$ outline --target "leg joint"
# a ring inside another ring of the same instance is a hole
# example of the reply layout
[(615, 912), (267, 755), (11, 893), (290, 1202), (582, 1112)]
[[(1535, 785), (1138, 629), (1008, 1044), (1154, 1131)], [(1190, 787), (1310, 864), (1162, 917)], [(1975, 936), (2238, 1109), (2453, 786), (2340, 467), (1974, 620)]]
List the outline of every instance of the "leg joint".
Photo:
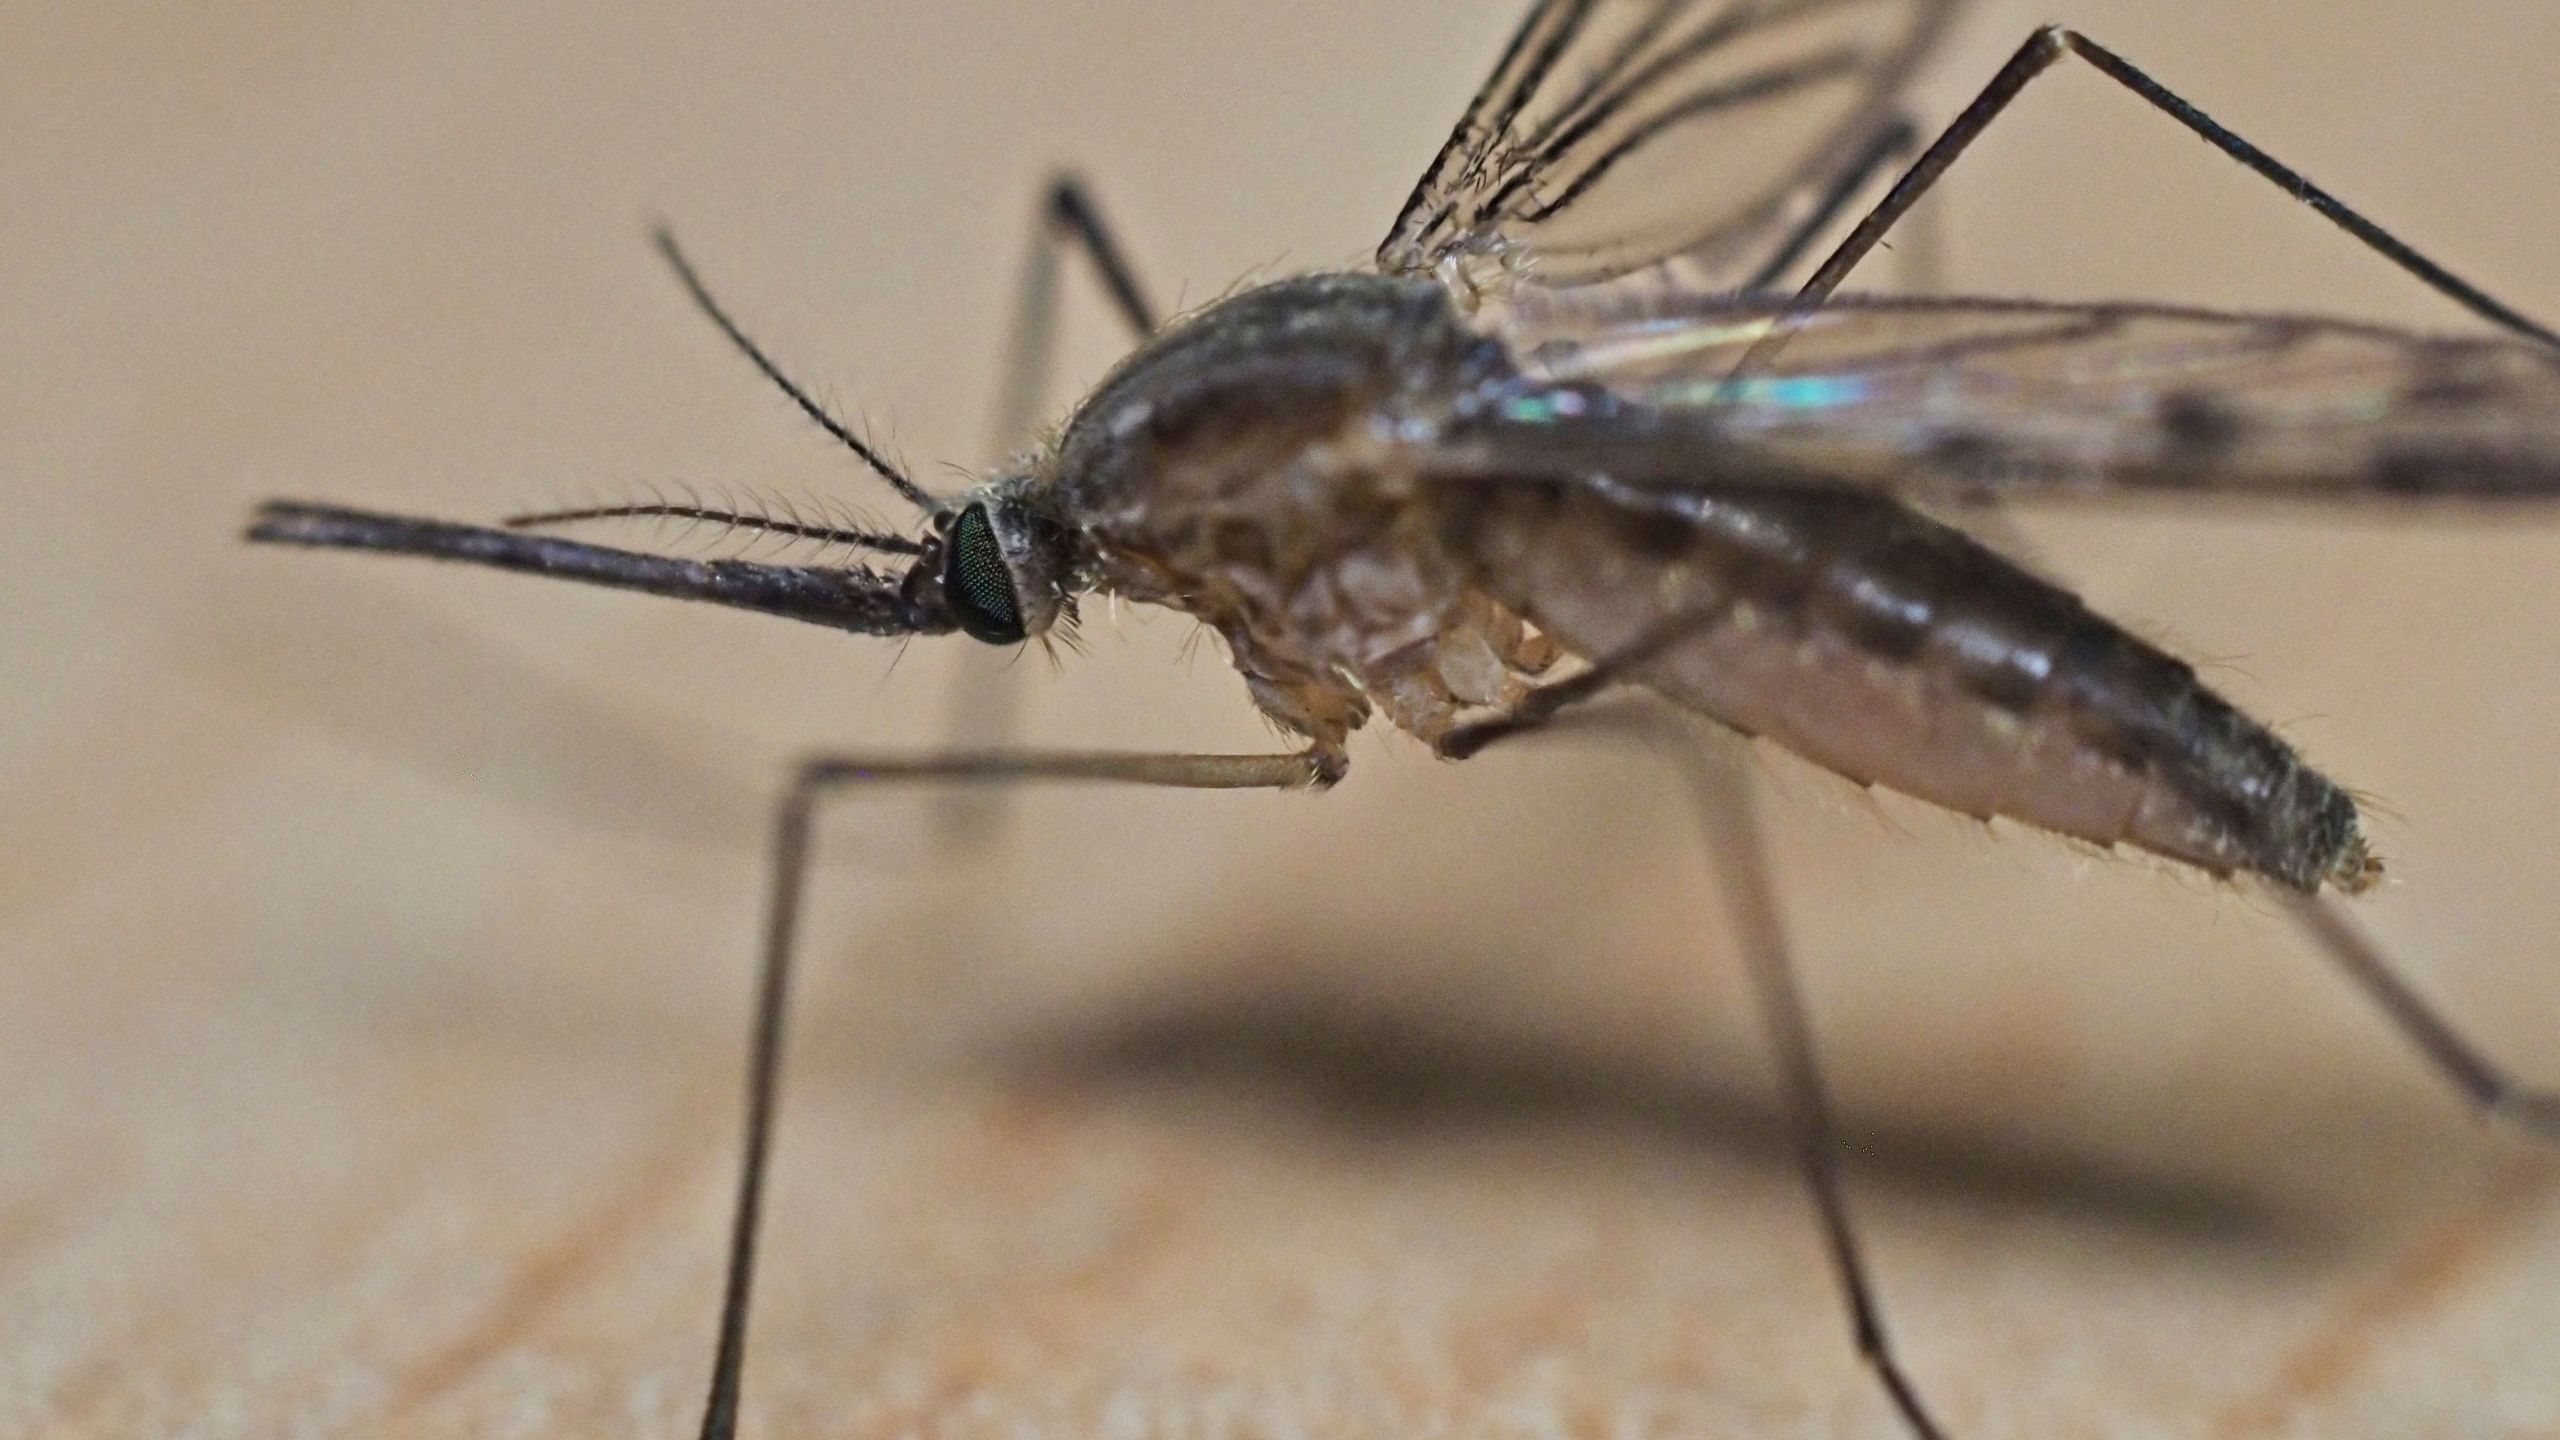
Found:
[(1050, 177), (1043, 209), (1051, 224), (1071, 228), (1079, 228), (1091, 216), (1091, 207), (1086, 197), (1082, 178), (1073, 171), (1061, 170)]

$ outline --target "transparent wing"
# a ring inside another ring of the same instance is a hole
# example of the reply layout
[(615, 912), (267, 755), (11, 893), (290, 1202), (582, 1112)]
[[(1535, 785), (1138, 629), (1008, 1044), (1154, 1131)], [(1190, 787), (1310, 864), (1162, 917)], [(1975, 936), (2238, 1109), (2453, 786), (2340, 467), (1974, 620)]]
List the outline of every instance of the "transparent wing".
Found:
[(1685, 284), (1702, 289), (1736, 289), (1778, 255), (1823, 196), (1843, 183), (1895, 125), (1897, 96), (1963, 0), (1541, 0), (1417, 186), (1377, 254), (1382, 272), (1439, 273), (1448, 262), (1558, 288), (1608, 279), (1677, 257)]
[[(2176, 492), (2320, 501), (2371, 497), (2560, 498), (2560, 352), (2526, 342), (2428, 336), (2370, 324), (2129, 305), (1839, 297), (1817, 312), (1786, 317), (1783, 300), (1661, 295), (1541, 298), (1508, 311), (1504, 330), (1524, 373), (1470, 396), (1418, 468), (1450, 474), (1603, 475), (1628, 484), (1805, 486), (1885, 492), (1921, 502)], [(1793, 331), (1735, 379), (1740, 357), (1782, 324)]]

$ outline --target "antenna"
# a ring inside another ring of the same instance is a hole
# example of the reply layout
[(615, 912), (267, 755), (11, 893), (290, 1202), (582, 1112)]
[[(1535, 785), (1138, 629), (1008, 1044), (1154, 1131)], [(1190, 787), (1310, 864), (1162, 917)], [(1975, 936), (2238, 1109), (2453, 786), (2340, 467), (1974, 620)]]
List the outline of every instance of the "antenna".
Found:
[(795, 383), (744, 333), (711, 293), (677, 243), (670, 229), (662, 224), (653, 228), (653, 240), (696, 304), (763, 375), (784, 392), (811, 420), (848, 448), (912, 504), (929, 513), (939, 508), (938, 502)]

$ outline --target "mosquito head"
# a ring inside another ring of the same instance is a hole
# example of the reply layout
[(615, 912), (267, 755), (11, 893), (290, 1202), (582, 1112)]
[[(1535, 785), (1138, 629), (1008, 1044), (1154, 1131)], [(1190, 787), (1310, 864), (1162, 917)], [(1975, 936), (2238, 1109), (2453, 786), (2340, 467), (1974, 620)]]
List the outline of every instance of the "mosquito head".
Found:
[(1009, 476), (980, 487), (934, 517), (935, 538), (906, 578), (905, 592), (919, 603), (939, 607), (962, 632), (988, 644), (1011, 645), (1045, 633), (1063, 617), (1072, 618), (1071, 586), (1075, 570), (1069, 529), (1058, 522), (1029, 480)]

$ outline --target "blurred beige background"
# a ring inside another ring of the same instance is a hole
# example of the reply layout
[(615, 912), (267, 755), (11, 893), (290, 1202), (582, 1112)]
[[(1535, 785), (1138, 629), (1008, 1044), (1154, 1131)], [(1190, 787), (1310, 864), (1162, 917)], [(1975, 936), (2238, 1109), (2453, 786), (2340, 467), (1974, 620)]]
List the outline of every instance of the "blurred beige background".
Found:
[[(1061, 162), (1092, 175), (1155, 289), (1200, 301), (1237, 280), (1362, 257), (1514, 21), (1508, 2), (762, 4), (9, 8), (0, 55), (0, 695), (0, 1436), (687, 1435), (708, 1356), (766, 800), (789, 754), (825, 744), (928, 745), (947, 732), (965, 641), (891, 649), (800, 626), (412, 564), (246, 550), (232, 536), (256, 498), (304, 493), (468, 518), (647, 481), (758, 484), (882, 506), (883, 497), (720, 346), (645, 248), (645, 218), (667, 215), (753, 332), (943, 487), (982, 461), (994, 356), (1038, 181)], [(1561, 748), (1449, 766), (1377, 737), (1333, 796), (1040, 796), (1003, 854), (938, 854), (920, 801), (880, 802), (829, 827), (749, 1379), (757, 1435), (1897, 1435), (1853, 1361), (1795, 1180), (1773, 1150), (1765, 1081), (1689, 822), (1645, 763)], [(1975, 828), (1769, 761), (1766, 808), (1828, 1060), (1856, 1132), (1859, 1207), (1909, 1360), (1964, 1436), (2560, 1436), (2560, 1198), (2550, 1165), (2474, 1125), (2271, 915), (2196, 879)], [(2051, 564), (2379, 797), (2398, 879), (2367, 912), (2435, 996), (2523, 1070), (2559, 1079), (2554, 527), (2087, 514), (2027, 519)], [(2550, 75), (2560, 13), (2538, 3), (2060, 3), (2053, 7), (2526, 311), (2560, 315)], [(2443, 305), (2086, 73), (2042, 84), (1942, 192), (1958, 288), (2312, 307), (2455, 327)], [(1032, 734), (1079, 744), (1250, 747), (1264, 738), (1231, 674), (1174, 619), (1125, 614), (1059, 667), (1023, 660)], [(1117, 336), (1078, 279), (1061, 384), (1109, 363)], [(1977, 77), (2039, 16), (1992, 6)]]

